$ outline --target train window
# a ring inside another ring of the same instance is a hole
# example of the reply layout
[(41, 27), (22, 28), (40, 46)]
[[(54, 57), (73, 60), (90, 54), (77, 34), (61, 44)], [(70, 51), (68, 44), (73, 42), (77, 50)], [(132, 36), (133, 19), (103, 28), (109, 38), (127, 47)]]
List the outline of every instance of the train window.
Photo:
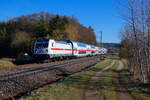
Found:
[(86, 51), (79, 51), (79, 54), (86, 54)]

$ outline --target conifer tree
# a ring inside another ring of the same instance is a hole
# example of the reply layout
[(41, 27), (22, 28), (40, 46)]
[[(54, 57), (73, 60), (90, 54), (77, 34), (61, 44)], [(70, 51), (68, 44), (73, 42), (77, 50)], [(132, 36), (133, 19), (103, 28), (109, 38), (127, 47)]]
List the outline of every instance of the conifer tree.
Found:
[(48, 25), (44, 18), (44, 16), (42, 14), (40, 21), (39, 21), (37, 30), (36, 35), (37, 38), (42, 38), (47, 36), (48, 32)]

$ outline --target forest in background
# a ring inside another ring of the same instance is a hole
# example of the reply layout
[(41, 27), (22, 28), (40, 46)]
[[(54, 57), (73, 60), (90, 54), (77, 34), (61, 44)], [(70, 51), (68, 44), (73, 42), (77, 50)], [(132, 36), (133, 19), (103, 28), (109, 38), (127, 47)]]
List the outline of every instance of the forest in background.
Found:
[(33, 53), (33, 45), (35, 40), (45, 38), (51, 38), (57, 40), (72, 40), (81, 42), (89, 44), (97, 45), (96, 39), (93, 28), (91, 26), (87, 27), (86, 27), (79, 23), (77, 19), (72, 16), (72, 17), (56, 15), (49, 13), (42, 12), (38, 13), (34, 13), (30, 15), (25, 15), (7, 20), (8, 21), (1, 21), (0, 24), (0, 57), (18, 57), (24, 54), (25, 53), (29, 53), (27, 54), (32, 55)]

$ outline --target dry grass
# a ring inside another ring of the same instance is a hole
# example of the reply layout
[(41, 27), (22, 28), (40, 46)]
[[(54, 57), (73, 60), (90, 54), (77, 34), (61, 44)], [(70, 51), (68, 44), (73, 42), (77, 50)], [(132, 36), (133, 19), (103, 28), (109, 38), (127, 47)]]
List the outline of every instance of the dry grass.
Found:
[(122, 85), (127, 89), (128, 89), (128, 90), (130, 93), (135, 99), (136, 100), (150, 100), (150, 96), (149, 93), (150, 95), (149, 85), (148, 87), (146, 86), (142, 86), (144, 85), (138, 86), (133, 80), (132, 82), (131, 77), (127, 67), (127, 63), (125, 61), (124, 63), (125, 67), (124, 68), (121, 72), (120, 74), (121, 80)]
[(4, 60), (0, 60), (0, 67), (4, 67), (15, 66), (11, 61)]

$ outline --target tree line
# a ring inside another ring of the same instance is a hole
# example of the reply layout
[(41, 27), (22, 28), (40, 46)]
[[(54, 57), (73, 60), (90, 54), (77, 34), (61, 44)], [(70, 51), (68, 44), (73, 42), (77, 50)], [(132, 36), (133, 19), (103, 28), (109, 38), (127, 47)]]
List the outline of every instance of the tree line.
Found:
[(124, 10), (120, 11), (124, 13), (120, 13), (121, 16), (124, 20), (125, 24), (122, 30), (121, 31), (122, 39), (120, 49), (120, 56), (126, 58), (127, 58), (128, 62), (129, 70), (134, 79), (135, 79), (143, 83), (148, 83), (150, 80), (150, 0), (124, 0), (124, 3), (119, 5), (119, 6)]
[(22, 16), (10, 19), (6, 21), (1, 21), (0, 24), (0, 57), (16, 57), (21, 55), (25, 53), (27, 53), (31, 55), (33, 54), (33, 47), (34, 41), (39, 39), (46, 38), (51, 38), (57, 40), (72, 40), (90, 44), (96, 45), (96, 39), (93, 28), (91, 26), (87, 27), (86, 27), (78, 22), (78, 20), (72, 16), (72, 17), (56, 15), (49, 13), (41, 12), (39, 13), (34, 13), (30, 15)]

